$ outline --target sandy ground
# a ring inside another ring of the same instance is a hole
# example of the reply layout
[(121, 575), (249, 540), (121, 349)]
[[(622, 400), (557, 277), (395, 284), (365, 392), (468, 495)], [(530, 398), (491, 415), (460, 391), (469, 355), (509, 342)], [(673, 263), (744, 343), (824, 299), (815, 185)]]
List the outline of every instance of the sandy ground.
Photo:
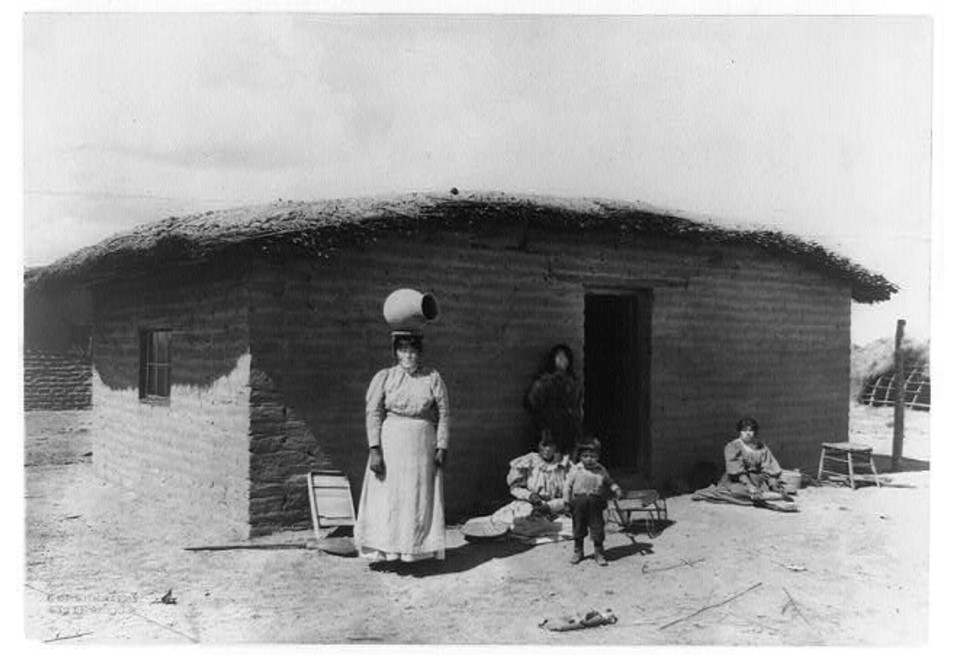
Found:
[[(890, 484), (882, 488), (805, 487), (797, 495), (801, 513), (781, 514), (759, 509), (692, 502), (690, 495), (668, 499), (671, 525), (656, 537), (608, 529), (609, 567), (599, 568), (591, 561), (569, 566), (570, 543), (527, 546), (512, 540), (467, 544), (453, 526), (448, 533), (448, 560), (395, 571), (374, 571), (361, 559), (339, 557), (303, 548), (187, 552), (197, 544), (176, 516), (153, 514), (132, 495), (96, 479), (90, 470), (88, 418), (83, 412), (28, 413), (25, 457), (26, 543), (25, 633), (29, 640), (79, 644), (114, 642), (180, 643), (291, 642), (334, 643), (536, 644), (877, 645), (920, 645), (927, 641), (929, 566), (929, 416), (908, 411), (904, 454), (910, 471), (886, 475)], [(853, 407), (851, 437), (889, 454), (892, 409)], [(612, 625), (560, 634), (537, 627), (543, 619), (591, 609), (611, 609), (620, 620)], [(303, 546), (313, 540), (308, 532), (290, 532), (250, 542), (259, 545)], [(169, 590), (176, 603), (159, 602)]]

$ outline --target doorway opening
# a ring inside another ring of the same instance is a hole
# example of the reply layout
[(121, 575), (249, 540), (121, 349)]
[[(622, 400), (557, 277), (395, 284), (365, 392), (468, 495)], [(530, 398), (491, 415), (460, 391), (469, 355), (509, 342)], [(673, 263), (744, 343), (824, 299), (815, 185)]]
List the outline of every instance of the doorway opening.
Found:
[(652, 308), (652, 289), (633, 289), (629, 290), (587, 292), (585, 296), (584, 345), (584, 428), (586, 434), (597, 436), (602, 442), (602, 460), (608, 468), (637, 470), (647, 479), (651, 478), (649, 419), (650, 397), (650, 352)]

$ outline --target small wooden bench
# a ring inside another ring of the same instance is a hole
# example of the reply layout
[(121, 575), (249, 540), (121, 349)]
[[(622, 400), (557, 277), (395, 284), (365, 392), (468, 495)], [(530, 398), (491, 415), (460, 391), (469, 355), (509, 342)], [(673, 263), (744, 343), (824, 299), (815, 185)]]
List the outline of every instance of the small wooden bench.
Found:
[[(874, 484), (878, 487), (882, 486), (872, 457), (872, 447), (846, 442), (822, 443), (817, 480), (822, 480), (825, 475), (829, 478), (842, 478), (849, 483), (852, 489), (856, 489), (856, 475), (858, 471), (869, 472), (872, 476)], [(833, 465), (842, 465), (843, 470), (836, 470)]]
[(656, 490), (648, 489), (644, 490), (625, 490), (622, 498), (618, 499), (614, 498), (610, 499), (607, 506), (608, 516), (612, 517), (622, 528), (626, 528), (633, 522), (635, 513), (643, 515), (645, 521), (647, 536), (652, 537), (660, 532), (668, 517), (666, 500), (662, 498)]

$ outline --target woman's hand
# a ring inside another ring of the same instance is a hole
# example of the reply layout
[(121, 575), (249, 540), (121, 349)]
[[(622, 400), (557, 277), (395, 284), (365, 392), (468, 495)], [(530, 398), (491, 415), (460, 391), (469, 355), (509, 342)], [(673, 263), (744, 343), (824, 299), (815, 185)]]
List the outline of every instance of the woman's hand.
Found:
[(370, 449), (369, 467), (372, 472), (374, 472), (378, 479), (382, 479), (385, 475), (385, 464), (380, 447), (376, 446)]
[(545, 502), (546, 507), (550, 510), (551, 513), (557, 514), (563, 512), (566, 508), (566, 502), (562, 499), (553, 499)]
[(446, 449), (442, 448), (437, 448), (435, 452), (435, 456), (434, 460), (437, 468), (443, 468), (445, 464), (446, 458)]

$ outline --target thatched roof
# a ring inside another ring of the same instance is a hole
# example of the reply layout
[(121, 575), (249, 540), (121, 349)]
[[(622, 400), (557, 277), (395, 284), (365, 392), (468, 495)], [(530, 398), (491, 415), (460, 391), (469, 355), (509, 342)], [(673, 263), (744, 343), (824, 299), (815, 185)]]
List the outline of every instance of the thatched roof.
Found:
[[(895, 343), (893, 338), (881, 338), (862, 346), (854, 345), (851, 349), (851, 379), (861, 385), (864, 381), (875, 378), (894, 369), (895, 365)], [(905, 369), (916, 369), (929, 378), (930, 373), (929, 354), (929, 341), (920, 341), (905, 337), (901, 345), (902, 350)]]
[(897, 286), (815, 243), (777, 231), (726, 228), (633, 202), (484, 193), (463, 194), (452, 191), (448, 194), (410, 194), (398, 196), (278, 203), (166, 218), (117, 235), (63, 257), (31, 277), (30, 286), (72, 282), (89, 283), (177, 262), (205, 261), (222, 254), (289, 257), (293, 255), (326, 256), (336, 249), (375, 242), (384, 233), (407, 233), (439, 228), (467, 230), (529, 226), (538, 230), (572, 233), (605, 233), (628, 241), (646, 236), (678, 239), (699, 244), (737, 244), (757, 248), (781, 257), (792, 259), (851, 285), (853, 300), (870, 303), (888, 299)]

